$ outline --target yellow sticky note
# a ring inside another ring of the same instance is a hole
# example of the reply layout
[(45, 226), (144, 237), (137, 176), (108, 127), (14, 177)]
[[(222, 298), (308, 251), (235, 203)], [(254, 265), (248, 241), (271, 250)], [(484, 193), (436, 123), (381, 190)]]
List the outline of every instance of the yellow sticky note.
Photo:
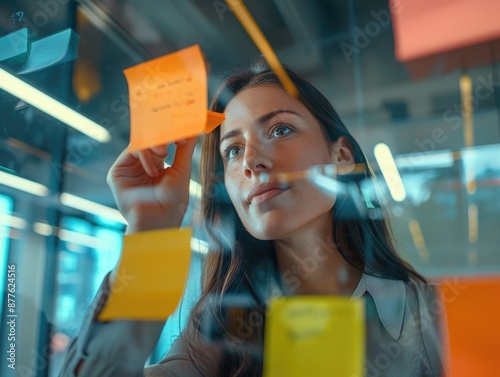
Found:
[(265, 329), (264, 368), (263, 377), (289, 377), (302, 376), (329, 377), (334, 376), (361, 377), (364, 373), (365, 345), (365, 313), (363, 300), (337, 296), (295, 296), (293, 297), (281, 297), (271, 300), (268, 310)]
[(124, 236), (124, 245), (115, 280), (111, 288), (111, 292), (106, 305), (98, 317), (100, 321), (123, 319), (148, 320), (164, 320), (176, 309), (185, 287), (189, 269), (191, 250), (190, 250), (191, 228), (171, 229), (149, 231)]
[(207, 70), (203, 53), (198, 45), (194, 45), (167, 55), (140, 64), (124, 70), (129, 89), (130, 116), (131, 120), (130, 143), (129, 151), (136, 151), (155, 146), (167, 144), (174, 141), (194, 136), (204, 132), (208, 133), (216, 127), (225, 119), (224, 114), (208, 111), (208, 97)]

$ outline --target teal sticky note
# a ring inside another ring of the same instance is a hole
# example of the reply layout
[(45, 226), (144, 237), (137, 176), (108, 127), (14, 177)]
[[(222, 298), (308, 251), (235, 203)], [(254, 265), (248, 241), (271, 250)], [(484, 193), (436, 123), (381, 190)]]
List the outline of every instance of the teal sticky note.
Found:
[(78, 51), (78, 47), (79, 35), (69, 28), (62, 31), (36, 41), (32, 43), (28, 60), (18, 73), (19, 74), (26, 74), (41, 70), (76, 58)]
[(0, 61), (6, 61), (9, 63), (19, 63), (24, 61), (27, 57), (29, 50), (29, 31), (27, 28), (23, 28), (0, 38)]

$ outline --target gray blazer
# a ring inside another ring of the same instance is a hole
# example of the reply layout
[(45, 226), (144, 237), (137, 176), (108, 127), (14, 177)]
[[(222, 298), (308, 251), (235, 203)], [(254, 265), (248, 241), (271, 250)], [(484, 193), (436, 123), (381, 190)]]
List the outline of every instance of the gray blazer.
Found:
[[(364, 274), (352, 297), (364, 297), (366, 304), (366, 318), (367, 344), (365, 368), (365, 377), (389, 376), (442, 376), (446, 367), (445, 357), (446, 333), (443, 329), (440, 310), (444, 307), (440, 303), (433, 286), (414, 282), (406, 283), (402, 281), (379, 278)], [(109, 293), (109, 287), (106, 278), (95, 299), (85, 316), (79, 336), (71, 344), (60, 374), (61, 377), (75, 376), (74, 372), (81, 359), (85, 363), (78, 376), (82, 377), (131, 376), (162, 377), (187, 376), (192, 377), (204, 377), (192, 361), (186, 355), (181, 337), (175, 341), (165, 358), (157, 364), (144, 368), (145, 362), (159, 339), (164, 323), (151, 321), (115, 321), (100, 323), (95, 320), (97, 313), (103, 308)], [(276, 295), (276, 286), (272, 290)]]

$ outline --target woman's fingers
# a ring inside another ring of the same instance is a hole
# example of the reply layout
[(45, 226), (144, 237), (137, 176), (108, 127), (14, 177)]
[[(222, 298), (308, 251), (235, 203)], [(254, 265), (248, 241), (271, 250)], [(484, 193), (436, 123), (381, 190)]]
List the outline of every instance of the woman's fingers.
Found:
[[(110, 170), (110, 172), (118, 167), (124, 167), (131, 166), (139, 160), (145, 173), (151, 177), (157, 177), (162, 170), (164, 170), (164, 159), (168, 156), (167, 145), (160, 145), (136, 152), (130, 153), (127, 147), (122, 153), (121, 153), (114, 163)], [(176, 141), (176, 145), (177, 147), (173, 164), (176, 169), (186, 175), (190, 175), (192, 155), (197, 142), (197, 137)]]
[(136, 163), (137, 157), (131, 154), (130, 153), (127, 146), (120, 154), (116, 159), (108, 171), (106, 179), (108, 185), (112, 186), (114, 178), (117, 173), (121, 168), (125, 167), (129, 167)]
[(167, 145), (159, 145), (161, 146), (157, 146), (150, 148), (153, 153), (154, 154), (159, 157), (163, 159), (168, 155), (167, 149)]
[(147, 149), (146, 150), (140, 151), (138, 154), (138, 158), (145, 172), (151, 177), (155, 177), (159, 174), (156, 161), (155, 161), (151, 150)]
[(161, 145), (147, 149), (138, 152), (137, 157), (141, 163), (143, 167), (145, 172), (151, 177), (155, 177), (164, 169), (164, 165), (163, 161), (168, 155), (165, 145)]
[(195, 148), (197, 143), (198, 137), (192, 137), (192, 138), (181, 140), (176, 142), (176, 151), (173, 162), (172, 166), (178, 171), (187, 176), (190, 176), (191, 171), (192, 157)]

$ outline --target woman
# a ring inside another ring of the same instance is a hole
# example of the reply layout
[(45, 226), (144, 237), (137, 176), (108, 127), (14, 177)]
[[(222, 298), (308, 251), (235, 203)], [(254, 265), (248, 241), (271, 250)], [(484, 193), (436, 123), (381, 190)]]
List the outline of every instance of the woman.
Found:
[[(144, 369), (145, 376), (260, 376), (262, 372), (262, 345), (266, 303), (271, 296), (283, 294), (344, 294), (366, 298), (367, 342), (366, 374), (376, 376), (441, 376), (444, 367), (439, 333), (439, 321), (431, 306), (434, 295), (424, 278), (400, 258), (395, 251), (388, 226), (382, 217), (363, 217), (352, 198), (325, 196), (307, 180), (263, 183), (261, 173), (271, 174), (302, 170), (316, 165), (335, 164), (340, 180), (357, 182), (372, 176), (360, 147), (349, 133), (328, 101), (311, 85), (293, 73), (288, 73), (299, 91), (299, 99), (292, 98), (285, 92), (275, 74), (261, 62), (257, 68), (234, 72), (215, 94), (212, 110), (225, 113), (226, 120), (202, 141), (201, 182), (203, 189), (201, 217), (210, 239), (210, 250), (205, 261), (201, 296), (191, 313), (187, 326), (161, 363)], [(111, 169), (108, 178), (119, 208), (129, 223), (128, 232), (179, 227), (187, 204), (191, 159), (196, 139), (177, 142), (177, 151), (172, 168), (164, 169), (165, 147), (152, 148), (133, 156), (124, 150)], [(142, 375), (142, 367), (162, 328), (162, 324), (127, 321), (97, 323), (91, 320), (105, 303), (108, 284), (106, 280), (86, 321), (81, 336), (71, 347), (62, 375), (137, 375)], [(249, 298), (246, 304), (235, 304), (231, 300), (238, 295)]]

